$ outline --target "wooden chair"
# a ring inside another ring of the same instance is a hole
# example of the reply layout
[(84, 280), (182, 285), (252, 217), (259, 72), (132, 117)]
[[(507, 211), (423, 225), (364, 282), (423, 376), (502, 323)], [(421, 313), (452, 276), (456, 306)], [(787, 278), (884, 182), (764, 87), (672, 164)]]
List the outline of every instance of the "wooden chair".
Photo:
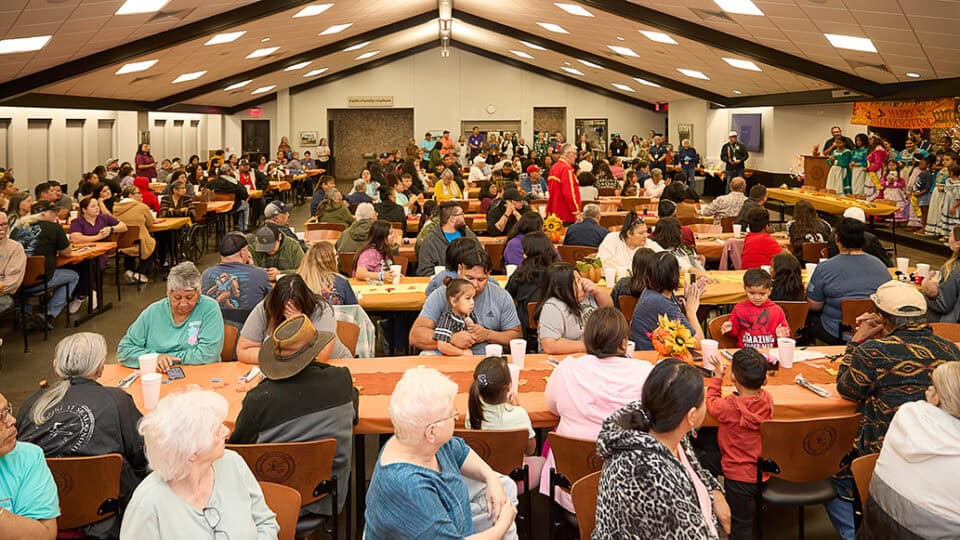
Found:
[(467, 229), (472, 230), (470, 231), (475, 231), (474, 226), (474, 217), (472, 216), (464, 216), (464, 223)]
[[(616, 212), (620, 210), (620, 206), (619, 202), (610, 202), (596, 201), (592, 201), (593, 203), (598, 205), (602, 213), (603, 212)], [(585, 203), (589, 201), (584, 201)]]
[(722, 333), (721, 328), (723, 324), (729, 320), (731, 314), (725, 314), (711, 319), (708, 323), (708, 333), (711, 339), (716, 340), (720, 349), (733, 348), (737, 348), (737, 339)]
[(826, 258), (828, 254), (828, 244), (823, 242), (804, 242), (801, 247), (801, 252), (802, 262), (819, 263), (821, 258)]
[[(258, 481), (276, 483), (295, 489), (300, 495), (302, 505), (308, 505), (327, 497), (331, 498), (332, 517), (331, 522), (332, 527), (331, 534), (334, 538), (339, 538), (338, 517), (339, 512), (338, 501), (337, 477), (333, 474), (333, 465), (337, 449), (336, 439), (330, 438), (316, 441), (227, 445), (228, 448), (240, 454)], [(323, 521), (320, 517), (310, 517), (297, 521), (296, 534), (301, 536), (320, 527)]]
[(529, 440), (529, 435), (527, 429), (507, 430), (488, 430), (456, 429), (454, 435), (462, 438), (493, 470), (523, 484), (522, 494), (525, 501), (525, 511), (522, 517), (527, 538), (532, 538), (532, 510), (529, 486), (529, 472), (528, 467), (524, 462), (525, 451)]
[(599, 196), (605, 196), (603, 197), (612, 196), (616, 196), (619, 189), (617, 188), (598, 188), (598, 192)]
[(119, 509), (120, 481), (123, 458), (118, 452), (99, 456), (79, 457), (46, 458), (46, 462), (57, 485), (61, 513), (57, 520), (58, 530), (64, 530), (80, 528), (116, 515)]
[(555, 465), (549, 472), (549, 488), (550, 510), (549, 514), (550, 538), (557, 538), (559, 525), (557, 510), (558, 505), (555, 498), (557, 489), (569, 492), (575, 482), (590, 474), (601, 470), (604, 461), (596, 453), (596, 441), (571, 438), (560, 435), (552, 431), (548, 436)]
[(607, 214), (601, 214), (599, 222), (600, 226), (607, 228), (617, 226), (615, 227), (622, 228), (625, 218), (624, 216)]
[(350, 322), (337, 320), (337, 336), (341, 343), (349, 350), (351, 354), (355, 356), (357, 343), (360, 330), (360, 326)]
[[(19, 305), (20, 325), (23, 333), (24, 353), (29, 353), (28, 334), (28, 326), (27, 313), (25, 307), (31, 298), (38, 298), (38, 312), (45, 315), (47, 311), (48, 294), (52, 290), (48, 288), (45, 270), (45, 256), (28, 256), (21, 285), (16, 294), (16, 298)], [(43, 289), (34, 293), (25, 293), (26, 289), (40, 284), (44, 285)], [(46, 325), (43, 325), (44, 341), (48, 339), (49, 331)], [(65, 310), (67, 314), (67, 319), (69, 327), (69, 310)], [(59, 293), (56, 289), (52, 291), (55, 294)]]
[(733, 226), (736, 222), (737, 218), (735, 217), (721, 217), (721, 228), (722, 232), (727, 233), (733, 233)]
[(880, 453), (874, 453), (859, 457), (853, 460), (850, 465), (854, 480), (861, 508), (865, 506), (869, 499), (869, 489), (876, 463)]
[(628, 212), (635, 209), (638, 205), (650, 203), (650, 199), (648, 199), (637, 197), (622, 197), (620, 201), (620, 208), (624, 211)]
[(784, 312), (794, 337), (797, 337), (806, 325), (806, 320), (809, 310), (809, 303), (805, 301), (781, 301), (776, 303)]
[[(123, 257), (120, 250), (138, 246), (138, 261), (142, 260), (142, 246), (139, 237), (140, 226), (128, 226), (128, 230), (123, 233), (117, 233), (111, 236), (111, 241), (118, 243), (114, 254), (115, 260), (115, 279), (118, 297), (118, 302), (121, 301), (121, 282), (120, 278), (121, 272), (121, 260)], [(138, 292), (143, 287), (139, 279), (136, 284)]]
[(561, 260), (573, 264), (586, 257), (596, 255), (597, 251), (597, 248), (588, 246), (562, 245), (557, 247)]
[(490, 257), (492, 270), (500, 272), (505, 272), (504, 252), (506, 244), (505, 240), (504, 242), (490, 243), (483, 244), (483, 247)]
[(723, 232), (723, 228), (721, 224), (708, 224), (699, 222), (689, 225), (689, 226), (694, 233), (707, 234), (717, 234)]
[(534, 314), (536, 310), (538, 303), (536, 302), (529, 302), (527, 305), (527, 309), (529, 325), (530, 328), (534, 329), (538, 328), (538, 322), (534, 318)]
[(335, 243), (343, 234), (341, 231), (324, 229), (315, 230), (310, 230), (309, 240), (315, 242), (324, 241), (328, 241), (331, 243)]
[(631, 323), (633, 314), (635, 310), (638, 298), (631, 295), (620, 295), (618, 301), (620, 310), (629, 325)]
[(226, 362), (237, 361), (237, 345), (240, 328), (234, 324), (224, 324), (224, 339), (221, 354), (221, 361)]
[(401, 268), (401, 275), (406, 277), (409, 263), (409, 259), (406, 257), (398, 255), (393, 255), (392, 260), (394, 265), (399, 265)]
[(345, 231), (346, 227), (343, 223), (325, 223), (307, 222), (305, 226), (307, 231), (326, 230), (337, 231), (341, 232)]
[(401, 233), (405, 233), (406, 227), (406, 223), (394, 222), (389, 222), (391, 227), (391, 229), (396, 229), (401, 231)]
[(582, 478), (573, 484), (571, 490), (571, 494), (577, 518), (579, 528), (580, 540), (591, 540), (593, 530), (595, 526), (596, 509), (598, 494), (599, 483), (602, 471), (598, 471)]
[(301, 505), (301, 496), (297, 490), (283, 485), (271, 482), (259, 482), (267, 506), (276, 513), (279, 529), (278, 540), (294, 540), (296, 536), (296, 526)]
[(340, 269), (341, 273), (348, 277), (352, 277), (353, 271), (353, 261), (356, 256), (356, 252), (341, 252), (338, 254)]
[(952, 342), (956, 342), (960, 341), (960, 323), (947, 323), (939, 322), (937, 323), (930, 323), (930, 326), (933, 330), (935, 335), (942, 337)]
[(856, 318), (863, 314), (874, 310), (874, 304), (872, 300), (868, 298), (847, 298), (841, 300), (841, 316), (840, 333), (851, 333), (856, 330), (857, 325)]
[[(799, 507), (799, 538), (804, 538), (804, 506), (829, 502), (837, 496), (831, 477), (841, 469), (840, 462), (853, 446), (862, 416), (857, 413), (845, 416), (802, 420), (768, 420), (761, 423), (761, 443), (762, 453), (757, 465), (757, 483), (761, 481), (763, 473), (773, 474), (763, 489), (760, 499), (766, 503)], [(755, 526), (759, 537), (761, 512), (757, 512)]]

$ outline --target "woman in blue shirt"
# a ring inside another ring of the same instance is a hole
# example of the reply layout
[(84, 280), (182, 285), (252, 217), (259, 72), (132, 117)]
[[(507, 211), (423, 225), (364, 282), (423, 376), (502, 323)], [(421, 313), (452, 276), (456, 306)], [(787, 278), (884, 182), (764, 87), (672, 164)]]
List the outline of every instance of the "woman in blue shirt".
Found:
[(654, 350), (653, 346), (648, 335), (658, 327), (660, 314), (666, 315), (670, 320), (678, 320), (687, 326), (697, 341), (704, 339), (704, 333), (697, 317), (701, 295), (707, 283), (707, 278), (701, 278), (694, 283), (687, 283), (683, 305), (676, 299), (674, 292), (679, 286), (679, 264), (676, 257), (669, 252), (663, 251), (655, 254), (648, 268), (646, 288), (641, 294), (632, 318), (631, 329), (631, 340), (634, 341), (636, 350)]

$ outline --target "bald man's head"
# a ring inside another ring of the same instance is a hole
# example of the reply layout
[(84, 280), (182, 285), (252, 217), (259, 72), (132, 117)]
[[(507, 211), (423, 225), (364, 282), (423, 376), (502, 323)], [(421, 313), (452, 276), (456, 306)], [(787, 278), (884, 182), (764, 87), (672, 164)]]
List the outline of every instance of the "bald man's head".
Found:
[(741, 193), (745, 192), (746, 186), (746, 182), (744, 178), (740, 177), (736, 177), (730, 181), (730, 187), (731, 191), (741, 192)]

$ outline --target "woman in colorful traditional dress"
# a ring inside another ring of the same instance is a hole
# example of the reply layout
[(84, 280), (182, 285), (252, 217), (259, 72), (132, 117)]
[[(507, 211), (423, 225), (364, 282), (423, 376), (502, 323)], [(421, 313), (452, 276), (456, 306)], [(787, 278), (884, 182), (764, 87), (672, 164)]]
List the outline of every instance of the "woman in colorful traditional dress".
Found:
[(883, 187), (880, 176), (882, 173), (884, 164), (888, 158), (888, 153), (884, 147), (882, 139), (873, 133), (869, 139), (869, 144), (868, 148), (872, 148), (867, 157), (867, 165), (865, 168), (868, 180), (865, 184), (864, 189), (864, 193), (868, 201), (876, 199), (879, 195)]
[(828, 175), (826, 187), (833, 190), (839, 194), (850, 195), (852, 191), (851, 188), (851, 172), (850, 165), (853, 154), (852, 150), (846, 148), (843, 139), (835, 140), (834, 149), (826, 162), (831, 165)]
[(942, 167), (936, 174), (933, 188), (931, 194), (928, 210), (928, 217), (924, 235), (938, 237), (947, 235), (941, 233), (940, 222), (943, 207), (944, 191), (944, 186), (949, 175), (948, 166), (955, 164), (955, 158), (956, 154), (951, 151), (946, 151), (939, 156)]
[(853, 195), (863, 195), (868, 175), (866, 169), (869, 140), (866, 134), (860, 133), (855, 136), (855, 146), (852, 150), (852, 155), (850, 163), (851, 177), (851, 190)]
[(944, 185), (944, 191), (941, 216), (939, 226), (940, 235), (943, 241), (947, 241), (952, 230), (956, 225), (960, 225), (960, 165), (954, 163), (947, 167), (948, 176)]
[(906, 222), (908, 217), (909, 209), (909, 203), (904, 193), (905, 183), (904, 179), (900, 175), (899, 162), (894, 158), (889, 158), (886, 163), (880, 198), (894, 202), (898, 210), (892, 215), (892, 219), (899, 223)]

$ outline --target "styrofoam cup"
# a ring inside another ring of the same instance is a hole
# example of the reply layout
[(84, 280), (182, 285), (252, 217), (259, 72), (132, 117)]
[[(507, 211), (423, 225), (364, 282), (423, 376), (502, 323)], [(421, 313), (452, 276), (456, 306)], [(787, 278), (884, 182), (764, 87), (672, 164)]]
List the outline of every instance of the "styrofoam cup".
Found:
[(733, 233), (735, 238), (739, 238), (741, 234), (742, 230), (742, 225), (740, 224), (733, 224)]
[(916, 270), (917, 274), (922, 275), (925, 279), (929, 276), (930, 270), (930, 265), (925, 263), (918, 263), (916, 266)]
[(791, 338), (778, 338), (777, 340), (779, 361), (780, 367), (785, 368), (792, 368), (793, 363), (795, 344), (795, 340)]
[(391, 265), (390, 268), (394, 275), (392, 284), (393, 282), (394, 286), (399, 284), (401, 275), (401, 265)]
[(909, 258), (903, 257), (898, 257), (896, 260), (897, 269), (901, 272), (907, 275), (909, 266)]
[(485, 347), (485, 356), (492, 356), (499, 357), (503, 355), (503, 349), (502, 345), (498, 344), (487, 344)]
[(626, 353), (626, 357), (631, 358), (632, 358), (635, 352), (635, 342), (631, 340), (628, 340), (627, 344)]
[(151, 410), (155, 408), (159, 400), (162, 377), (160, 373), (153, 372), (144, 374), (140, 377), (142, 390), (143, 404), (145, 409)]
[(521, 367), (515, 364), (508, 364), (508, 368), (510, 373), (511, 379), (511, 390), (514, 395), (518, 395), (519, 377), (520, 377)]
[(806, 271), (808, 280), (810, 279), (817, 266), (817, 264), (813, 263), (806, 263), (805, 266)]
[(505, 265), (506, 274), (509, 279), (515, 271), (518, 267), (517, 265), (509, 264), (510, 265)]
[(434, 266), (434, 276), (439, 275), (445, 271), (447, 267), (438, 265), (439, 266)]
[(522, 369), (525, 363), (525, 355), (527, 343), (525, 339), (514, 339), (510, 341), (511, 360), (513, 364), (517, 365)]
[(155, 373), (157, 369), (159, 354), (157, 353), (148, 353), (139, 356), (138, 359), (139, 367), (141, 376), (150, 373)]
[(713, 357), (719, 351), (719, 343), (717, 340), (709, 339), (704, 339), (700, 341), (701, 347), (701, 351), (703, 358), (703, 368), (709, 370), (714, 370)]
[(617, 269), (614, 267), (604, 267), (604, 277), (606, 284), (606, 286), (612, 288), (615, 284), (617, 280)]

